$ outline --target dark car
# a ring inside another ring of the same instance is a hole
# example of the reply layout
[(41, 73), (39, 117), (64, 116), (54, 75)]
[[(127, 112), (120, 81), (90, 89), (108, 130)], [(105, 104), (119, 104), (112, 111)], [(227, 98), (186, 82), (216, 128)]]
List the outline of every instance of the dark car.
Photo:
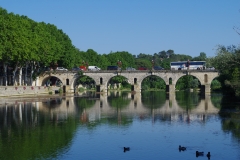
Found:
[(138, 70), (147, 70), (147, 68), (145, 67), (139, 67)]
[(82, 70), (78, 67), (74, 67), (73, 69), (72, 67), (72, 71), (80, 71)]
[(154, 70), (163, 70), (165, 69), (160, 66), (154, 66)]
[(118, 70), (118, 66), (109, 66), (108, 65), (107, 70)]

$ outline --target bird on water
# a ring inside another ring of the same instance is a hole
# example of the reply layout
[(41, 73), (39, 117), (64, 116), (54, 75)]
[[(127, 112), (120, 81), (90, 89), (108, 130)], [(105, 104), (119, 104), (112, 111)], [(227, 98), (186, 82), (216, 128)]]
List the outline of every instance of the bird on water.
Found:
[(205, 155), (204, 154), (204, 152), (202, 152), (196, 151), (196, 157), (201, 156)]
[(124, 152), (129, 151), (130, 151), (130, 147), (124, 147)]
[(179, 146), (179, 151), (185, 151), (186, 149), (187, 148), (180, 145)]
[(207, 154), (208, 159), (210, 159), (211, 156), (209, 151)]

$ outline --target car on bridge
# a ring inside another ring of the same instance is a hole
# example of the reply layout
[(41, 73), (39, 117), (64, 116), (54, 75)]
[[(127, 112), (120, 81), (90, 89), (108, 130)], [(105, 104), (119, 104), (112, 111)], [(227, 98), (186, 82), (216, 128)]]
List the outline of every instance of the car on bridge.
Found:
[(85, 66), (79, 66), (79, 67), (82, 71), (86, 71), (87, 69), (87, 67)]
[(163, 70), (165, 69), (160, 66), (154, 66), (154, 68), (152, 69), (157, 70)]
[(144, 67), (142, 66), (137, 69), (139, 70), (147, 70), (147, 67)]
[(56, 70), (61, 71), (67, 71), (69, 70), (63, 67), (57, 67)]
[(72, 67), (72, 71), (80, 71), (82, 70), (78, 67), (74, 67), (73, 69)]
[(88, 70), (91, 71), (100, 71), (102, 69), (96, 66), (88, 66)]
[(118, 70), (119, 69), (118, 66), (109, 66), (108, 65), (107, 70)]
[(132, 67), (126, 67), (126, 70), (129, 71), (135, 71), (136, 69)]
[(206, 70), (215, 70), (215, 68), (213, 67), (210, 67), (206, 68)]

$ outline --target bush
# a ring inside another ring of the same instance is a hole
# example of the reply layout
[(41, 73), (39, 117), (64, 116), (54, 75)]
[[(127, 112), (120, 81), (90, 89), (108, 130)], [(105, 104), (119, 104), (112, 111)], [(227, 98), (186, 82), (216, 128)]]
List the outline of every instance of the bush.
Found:
[(77, 90), (80, 92), (84, 92), (85, 89), (82, 87), (81, 87)]
[(63, 89), (60, 87), (58, 91), (59, 93), (63, 93)]
[(220, 90), (221, 88), (221, 83), (217, 80), (213, 80), (211, 84), (211, 89), (214, 90)]

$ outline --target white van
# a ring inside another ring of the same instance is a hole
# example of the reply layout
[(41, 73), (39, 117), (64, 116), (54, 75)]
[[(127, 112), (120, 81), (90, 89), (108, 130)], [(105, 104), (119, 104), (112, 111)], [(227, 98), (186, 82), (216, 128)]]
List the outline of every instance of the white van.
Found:
[(97, 71), (101, 70), (99, 67), (95, 66), (88, 66), (88, 70), (91, 71)]

